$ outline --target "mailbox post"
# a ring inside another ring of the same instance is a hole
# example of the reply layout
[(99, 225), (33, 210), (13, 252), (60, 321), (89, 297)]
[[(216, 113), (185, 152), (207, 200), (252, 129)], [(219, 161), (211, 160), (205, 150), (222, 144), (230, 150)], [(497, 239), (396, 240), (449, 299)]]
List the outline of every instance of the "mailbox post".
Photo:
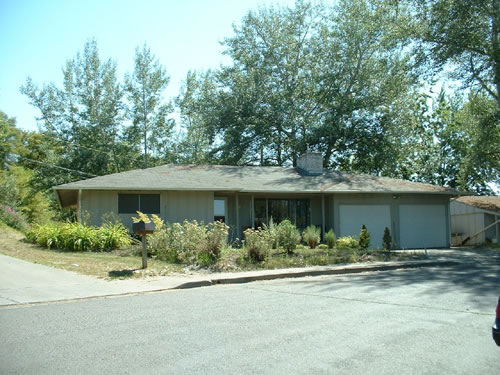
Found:
[(138, 223), (133, 223), (133, 230), (135, 234), (139, 234), (142, 235), (142, 244), (143, 248), (142, 253), (142, 268), (145, 269), (147, 268), (147, 243), (146, 238), (147, 234), (152, 234), (155, 230), (155, 225), (152, 221), (147, 223), (141, 220), (142, 221), (136, 222)]

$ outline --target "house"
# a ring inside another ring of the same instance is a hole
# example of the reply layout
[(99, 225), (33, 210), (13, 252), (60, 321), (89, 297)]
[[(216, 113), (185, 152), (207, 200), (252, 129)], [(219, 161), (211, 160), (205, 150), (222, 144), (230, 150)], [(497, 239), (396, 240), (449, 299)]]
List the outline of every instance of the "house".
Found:
[(367, 226), (372, 238), (372, 246), (381, 248), (384, 229), (388, 227), (398, 248), (450, 247), (449, 200), (458, 194), (454, 189), (437, 186), (363, 174), (352, 174), (323, 169), (321, 153), (308, 152), (298, 159), (297, 168), (249, 166), (167, 165), (113, 174), (61, 185), (54, 187), (62, 207), (75, 207), (79, 213), (89, 212), (91, 224), (100, 225), (103, 214), (112, 213), (118, 214), (124, 224), (131, 227), (131, 218), (137, 210), (158, 215), (168, 222), (181, 222), (186, 219), (208, 222), (215, 220), (223, 220), (230, 226), (232, 238), (242, 238), (244, 229), (268, 224), (272, 217), (275, 223), (288, 218), (302, 229), (309, 225), (319, 226), (323, 235), (332, 228), (338, 236), (358, 235), (363, 224)]
[(500, 196), (464, 196), (452, 200), (450, 204), (452, 235), (452, 241), (454, 246), (467, 245), (475, 245), (487, 242), (500, 243)]

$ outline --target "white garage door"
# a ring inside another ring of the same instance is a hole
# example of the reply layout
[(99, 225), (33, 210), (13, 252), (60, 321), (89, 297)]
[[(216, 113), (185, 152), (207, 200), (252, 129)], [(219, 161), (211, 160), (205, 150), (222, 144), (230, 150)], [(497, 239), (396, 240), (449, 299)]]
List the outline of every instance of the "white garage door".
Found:
[(401, 242), (400, 247), (405, 248), (422, 248), (447, 247), (446, 222), (447, 224), (446, 210), (444, 205), (401, 205), (399, 210), (400, 222), (400, 232)]
[(339, 236), (359, 236), (363, 224), (367, 227), (367, 231), (371, 233), (371, 243), (370, 247), (377, 248), (382, 248), (382, 240), (385, 227), (391, 228), (390, 209), (390, 205), (340, 205), (339, 210), (340, 232)]

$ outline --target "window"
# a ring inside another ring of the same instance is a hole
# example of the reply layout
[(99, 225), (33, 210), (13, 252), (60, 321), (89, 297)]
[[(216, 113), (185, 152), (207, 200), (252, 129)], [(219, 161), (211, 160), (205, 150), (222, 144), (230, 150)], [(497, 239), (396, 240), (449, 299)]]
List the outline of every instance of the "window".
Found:
[(148, 214), (160, 214), (160, 194), (118, 194), (118, 214), (134, 214), (138, 211)]
[(219, 221), (226, 222), (226, 199), (224, 198), (215, 198), (214, 201), (214, 221)]
[(255, 199), (254, 201), (255, 227), (261, 227), (265, 224), (269, 224), (271, 217), (275, 225), (286, 219), (288, 219), (300, 229), (305, 229), (310, 223), (310, 201), (306, 199)]

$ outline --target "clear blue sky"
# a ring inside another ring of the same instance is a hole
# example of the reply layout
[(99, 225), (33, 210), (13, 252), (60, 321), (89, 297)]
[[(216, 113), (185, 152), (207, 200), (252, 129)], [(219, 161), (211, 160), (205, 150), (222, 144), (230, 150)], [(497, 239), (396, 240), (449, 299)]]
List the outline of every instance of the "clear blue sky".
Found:
[(44, 0), (0, 0), (0, 49), (2, 53), (0, 79), (0, 110), (17, 119), (18, 127), (29, 130), (37, 130), (35, 118), (39, 112), (28, 103), (28, 99), (18, 91), (30, 75), (37, 84), (53, 82), (60, 86), (62, 79), (61, 69), (67, 59), (73, 58), (83, 47), (85, 42), (93, 37), (97, 40), (101, 59), (113, 58), (117, 63), (120, 80), (125, 72), (133, 71), (133, 59), (136, 47), (146, 42), (172, 78), (166, 93), (167, 98), (177, 95), (181, 84), (189, 70), (204, 70), (218, 67), (224, 60), (220, 43), (224, 37), (232, 36), (232, 24), (239, 24), (248, 10), (275, 4), (293, 5), (295, 0), (167, 0), (159, 1), (145, 0), (141, 1), (123, 0)]

